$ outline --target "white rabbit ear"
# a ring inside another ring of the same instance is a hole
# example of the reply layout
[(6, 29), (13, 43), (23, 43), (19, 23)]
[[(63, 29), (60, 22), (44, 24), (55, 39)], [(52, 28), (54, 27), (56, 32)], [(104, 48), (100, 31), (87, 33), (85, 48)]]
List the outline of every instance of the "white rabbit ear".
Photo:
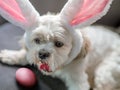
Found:
[(15, 25), (16, 25), (24, 29), (31, 29), (35, 27), (37, 24), (38, 26), (38, 19), (39, 21), (38, 17), (39, 19), (39, 14), (32, 5), (29, 1), (30, 0), (0, 0), (0, 14), (7, 20)]
[(75, 26), (83, 27), (89, 25), (93, 23), (99, 19), (106, 14), (109, 8), (110, 8), (110, 4), (111, 4), (113, 0), (69, 0), (63, 8), (60, 14), (61, 18), (65, 20), (67, 20), (67, 21), (70, 25)]

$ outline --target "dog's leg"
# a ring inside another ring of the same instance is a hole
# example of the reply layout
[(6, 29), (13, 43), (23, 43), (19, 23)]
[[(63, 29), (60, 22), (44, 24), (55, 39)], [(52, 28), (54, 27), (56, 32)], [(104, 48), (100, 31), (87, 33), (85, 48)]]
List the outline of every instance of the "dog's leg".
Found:
[(74, 74), (73, 75), (72, 77), (71, 74), (69, 78), (69, 76), (65, 79), (67, 79), (66, 82), (68, 89), (69, 90), (89, 90), (89, 84), (87, 78), (87, 74), (85, 73), (80, 75), (76, 74), (78, 75)]
[(119, 86), (120, 78), (120, 55), (114, 55), (116, 54), (112, 55), (108, 56), (109, 57), (105, 59), (100, 65), (96, 71), (95, 76), (95, 89), (93, 90), (116, 90), (116, 88), (119, 88), (120, 84)]
[(24, 49), (22, 49), (18, 51), (12, 50), (2, 50), (0, 53), (0, 61), (7, 64), (12, 65), (24, 65), (28, 64), (27, 60), (26, 59), (26, 50)]

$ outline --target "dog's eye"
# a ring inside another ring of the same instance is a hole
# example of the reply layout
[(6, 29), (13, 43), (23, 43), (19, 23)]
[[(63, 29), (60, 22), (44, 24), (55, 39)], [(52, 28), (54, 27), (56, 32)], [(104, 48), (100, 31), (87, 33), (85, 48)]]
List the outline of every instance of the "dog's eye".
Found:
[(40, 44), (40, 39), (39, 38), (35, 38), (34, 41), (36, 44)]
[(56, 41), (55, 44), (56, 47), (62, 47), (64, 44), (62, 42), (58, 41)]

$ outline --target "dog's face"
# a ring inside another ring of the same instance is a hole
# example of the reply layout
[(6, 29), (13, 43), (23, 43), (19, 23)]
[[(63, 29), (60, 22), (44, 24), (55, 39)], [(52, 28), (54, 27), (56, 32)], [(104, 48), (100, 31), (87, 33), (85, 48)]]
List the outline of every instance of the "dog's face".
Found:
[(44, 16), (40, 18), (40, 23), (39, 27), (34, 30), (26, 32), (26, 38), (25, 36), (26, 41), (26, 45), (28, 49), (27, 58), (28, 59), (30, 63), (37, 65), (39, 70), (41, 70), (43, 73), (48, 74), (55, 71), (60, 68), (67, 62), (69, 55), (70, 52), (72, 48), (72, 38), (68, 30), (66, 30), (59, 20), (59, 19), (54, 16), (47, 15), (49, 16)]

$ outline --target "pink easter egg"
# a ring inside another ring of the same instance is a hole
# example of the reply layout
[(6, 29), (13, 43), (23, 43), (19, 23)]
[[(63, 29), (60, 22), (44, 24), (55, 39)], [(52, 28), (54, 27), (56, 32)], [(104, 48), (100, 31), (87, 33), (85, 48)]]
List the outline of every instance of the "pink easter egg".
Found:
[(16, 73), (16, 79), (18, 83), (26, 87), (31, 87), (35, 85), (36, 81), (36, 77), (32, 70), (31, 70), (27, 68), (21, 68), (17, 70)]

